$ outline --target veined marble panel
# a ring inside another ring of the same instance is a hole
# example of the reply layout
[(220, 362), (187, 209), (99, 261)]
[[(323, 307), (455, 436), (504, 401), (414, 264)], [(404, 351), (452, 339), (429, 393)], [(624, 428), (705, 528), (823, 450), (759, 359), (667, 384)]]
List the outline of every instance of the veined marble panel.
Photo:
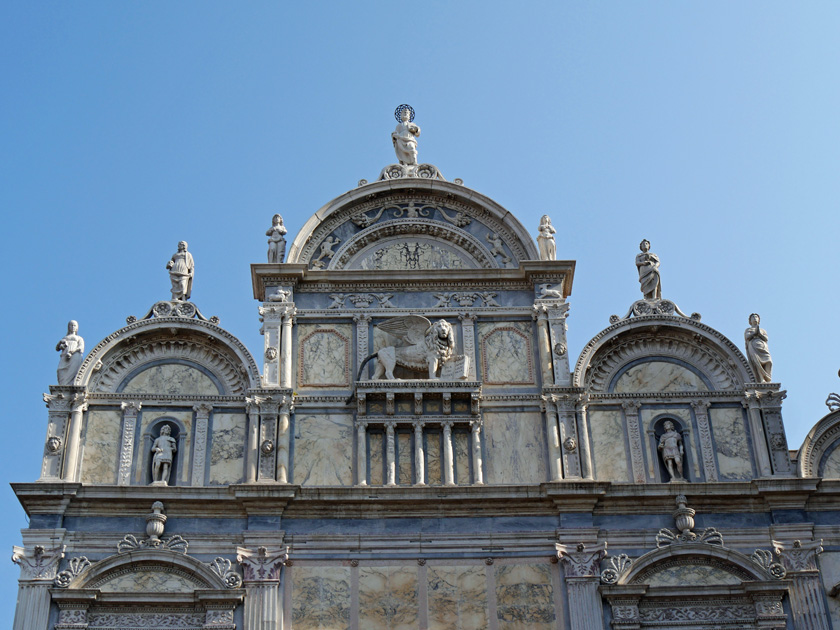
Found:
[(418, 578), (416, 564), (412, 567), (362, 567), (359, 571), (359, 627), (368, 630), (416, 630), (418, 626)]
[(517, 564), (513, 565), (496, 565), (495, 570), (498, 626), (500, 630), (553, 630), (555, 626), (555, 613), (553, 597), (553, 587), (549, 565), (537, 564)]
[[(152, 443), (147, 436), (150, 427), (160, 418), (168, 418), (178, 420), (184, 428), (184, 432), (179, 436), (178, 443), (179, 453), (175, 456), (180, 463), (181, 474), (178, 480), (178, 485), (189, 484), (191, 472), (191, 447), (193, 436), (192, 426), (193, 420), (193, 412), (191, 408), (187, 411), (160, 411), (144, 407), (141, 412), (141, 429), (137, 440), (141, 440), (140, 449), (140, 455), (147, 469), (151, 464), (151, 447)], [(142, 469), (138, 461), (135, 465), (138, 475)], [(173, 470), (171, 479), (174, 479), (175, 472)]]
[(617, 393), (654, 392), (703, 391), (708, 391), (708, 387), (698, 375), (683, 366), (674, 363), (654, 360), (635, 365), (621, 375), (612, 390)]
[(477, 327), (479, 338), (480, 357), (484, 383), (490, 385), (530, 385), (535, 382), (533, 354), (531, 343), (532, 328), (530, 323), (522, 322), (511, 322), (507, 323), (479, 323)]
[(600, 481), (609, 481), (626, 482), (630, 481), (629, 470), (629, 455), (626, 448), (625, 439), (625, 429), (621, 410), (606, 410), (589, 408), (588, 417), (592, 437), (591, 441), (592, 455), (596, 479)]
[(486, 630), (488, 624), (486, 572), (484, 566), (427, 566), (428, 616), (429, 628), (453, 630)]
[(292, 571), (292, 630), (350, 630), (350, 569), (346, 567), (311, 567), (296, 565)]
[(484, 413), (484, 425), (486, 452), (484, 463), (487, 482), (491, 484), (537, 484), (546, 481), (547, 475), (544, 448), (545, 440), (543, 423), (541, 414), (520, 412), (510, 413), (488, 413)]
[(99, 410), (91, 409), (87, 415), (87, 425), (83, 448), (83, 457), (81, 469), (81, 479), (82, 483), (99, 484), (115, 484), (122, 430), (122, 412), (114, 410)]
[(698, 586), (732, 584), (740, 584), (742, 579), (722, 569), (716, 567), (700, 565), (681, 565), (668, 567), (650, 576), (647, 582), (650, 586)]
[(122, 392), (127, 393), (153, 393), (157, 395), (210, 395), (214, 396), (225, 393), (216, 386), (211, 378), (198, 369), (187, 365), (173, 363), (152, 366), (136, 375), (123, 387)]
[(413, 483), (412, 462), (412, 434), (404, 432), (399, 432), (395, 435), (397, 442), (397, 474), (398, 476), (397, 483), (401, 485), (410, 485)]
[(462, 431), (453, 431), (452, 435), (453, 443), (453, 450), (456, 480), (458, 485), (468, 485), (471, 483), (469, 462), (470, 456), (469, 446), (470, 442), (470, 434)]
[(242, 483), (244, 479), (245, 440), (247, 417), (243, 414), (213, 413), (212, 425), (209, 484), (229, 484)]
[(196, 583), (185, 576), (174, 572), (161, 571), (138, 571), (119, 572), (114, 578), (98, 585), (97, 588), (104, 592), (155, 592), (159, 593), (176, 592), (192, 592), (197, 588), (204, 588), (200, 583)]
[(298, 369), (298, 381), (300, 387), (347, 387), (350, 382), (350, 341), (352, 337), (352, 327), (348, 324), (299, 324), (298, 329), (299, 348)]
[[(296, 431), (293, 480), (297, 484), (311, 486), (315, 485), (328, 486), (352, 486), (353, 418), (348, 414), (300, 415), (296, 417)], [(371, 436), (371, 445), (373, 448), (373, 436)]]
[(432, 485), (442, 485), (442, 465), (441, 436), (441, 432), (428, 432), (426, 435), (426, 470), (427, 484)]
[(747, 480), (753, 478), (753, 470), (751, 462), (750, 448), (747, 437), (744, 413), (741, 408), (721, 408), (712, 406), (708, 409), (714, 447), (717, 453), (720, 480)]
[(383, 485), (383, 468), (384, 456), (383, 452), (384, 446), (384, 434), (371, 432), (368, 436), (369, 442), (369, 455), (370, 477), (368, 481), (370, 485)]
[(840, 446), (831, 451), (821, 464), (822, 468), (821, 472), (821, 476), (825, 478), (840, 478)]

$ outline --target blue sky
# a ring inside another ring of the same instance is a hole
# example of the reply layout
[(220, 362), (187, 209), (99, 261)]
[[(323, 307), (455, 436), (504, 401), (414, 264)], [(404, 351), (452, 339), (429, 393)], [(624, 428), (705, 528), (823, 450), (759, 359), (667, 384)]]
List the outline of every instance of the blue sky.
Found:
[[(558, 258), (578, 261), (568, 329), (571, 356), (641, 295), (633, 260), (643, 236), (662, 260), (663, 294), (687, 312), (695, 311), (741, 347), (749, 313), (759, 312), (770, 337), (775, 376), (789, 392), (783, 411), (792, 449), (799, 446), (810, 427), (826, 413), (825, 397), (839, 388), (838, 203), (840, 196), (840, 4), (832, 2), (531, 2), (319, 3), (239, 2), (15, 2), (0, 4), (0, 200), (5, 226), (2, 328), (5, 332), (2, 478), (30, 482), (39, 475), (47, 418), (41, 395), (55, 379), (56, 346), (69, 318), (77, 319), (88, 348), (169, 293), (165, 265), (179, 240), (188, 240), (197, 264), (193, 301), (254, 350), (262, 344), (248, 265), (265, 260), (265, 233), (273, 213), (282, 212), (291, 237), (317, 208), (395, 160), (390, 141), (395, 105), (412, 103), (421, 127), (420, 158), (504, 205), (535, 233), (540, 215), (548, 213), (557, 229)], [(26, 517), (8, 487), (1, 496), (8, 515), (0, 525), (6, 546), (17, 544)], [(0, 615), (12, 619), (18, 569), (10, 564), (0, 572)]]

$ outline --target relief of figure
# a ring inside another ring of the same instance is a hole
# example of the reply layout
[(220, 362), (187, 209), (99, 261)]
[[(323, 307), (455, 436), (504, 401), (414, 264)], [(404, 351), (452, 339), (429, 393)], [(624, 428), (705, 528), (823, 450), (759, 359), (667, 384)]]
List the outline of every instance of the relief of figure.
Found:
[(75, 320), (71, 320), (68, 324), (67, 329), (67, 335), (60, 340), (56, 346), (56, 350), (61, 352), (57, 372), (58, 385), (72, 385), (75, 378), (81, 366), (84, 353), (84, 341), (82, 337), (77, 334), (78, 330), (78, 324)]
[(556, 231), (551, 224), (550, 216), (544, 214), (540, 220), (539, 231), (537, 239), (540, 256), (540, 260), (556, 260), (556, 243), (554, 235)]
[(329, 235), (320, 245), (320, 251), (319, 256), (312, 261), (313, 268), (322, 269), (326, 264), (321, 260), (324, 258), (332, 258), (335, 253), (332, 248), (336, 246), (341, 242), (338, 238)]
[(194, 274), (194, 261), (192, 256), (187, 250), (187, 244), (184, 240), (178, 243), (178, 250), (167, 264), (166, 267), (169, 271), (172, 286), (171, 291), (173, 301), (185, 301), (190, 298)]
[(682, 437), (675, 429), (674, 423), (667, 419), (664, 424), (665, 433), (660, 437), (658, 447), (664, 464), (670, 476), (670, 481), (684, 481), (683, 472), (683, 467), (684, 447)]
[(445, 320), (441, 319), (433, 323), (425, 317), (414, 315), (392, 317), (377, 325), (378, 328), (396, 337), (407, 344), (403, 346), (388, 346), (365, 358), (360, 365), (357, 380), (361, 380), (364, 367), (369, 360), (376, 359), (376, 366), (372, 380), (386, 379), (397, 380), (393, 371), (397, 365), (411, 369), (427, 371), (429, 380), (437, 379), (438, 372), (445, 362), (451, 359), (455, 344), (454, 332), (451, 325)]
[(272, 225), (266, 233), (268, 237), (268, 246), (267, 263), (282, 263), (285, 255), (286, 243), (284, 236), (288, 231), (283, 224), (283, 220), (281, 214), (275, 214), (272, 219)]
[(153, 484), (162, 485), (168, 485), (174, 455), (177, 450), (176, 440), (171, 437), (171, 428), (169, 424), (165, 424), (161, 427), (159, 436), (154, 442), (151, 450), (154, 454), (152, 464), (152, 476)]
[(639, 280), (644, 298), (648, 300), (661, 299), (661, 283), (659, 271), (660, 263), (658, 256), (650, 251), (650, 242), (645, 239), (640, 244), (640, 249), (642, 253), (636, 256), (635, 263), (638, 269), (639, 276)]
[(772, 362), (768, 347), (768, 336), (765, 330), (759, 327), (760, 322), (760, 318), (758, 314), (754, 313), (749, 316), (749, 321), (750, 327), (745, 330), (745, 337), (747, 356), (751, 366), (759, 383), (766, 383), (771, 382)]
[(491, 232), (486, 236), (486, 240), (492, 245), (490, 252), (493, 256), (500, 256), (502, 259), (502, 263), (506, 265), (512, 261), (511, 257), (506, 254), (503, 247), (503, 240), (496, 234)]
[(392, 134), (392, 140), (397, 158), (399, 163), (405, 165), (417, 165), (417, 138), (420, 134), (420, 128), (412, 122), (415, 114), (413, 109), (408, 105), (400, 105), (395, 112), (395, 116), (399, 123)]

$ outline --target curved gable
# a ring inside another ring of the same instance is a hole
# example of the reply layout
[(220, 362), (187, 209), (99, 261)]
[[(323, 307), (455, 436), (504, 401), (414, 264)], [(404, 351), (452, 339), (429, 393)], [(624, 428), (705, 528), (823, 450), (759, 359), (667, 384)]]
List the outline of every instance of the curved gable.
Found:
[(836, 410), (823, 417), (811, 430), (806, 437), (799, 451), (798, 458), (798, 473), (800, 477), (813, 477), (840, 478), (840, 410)]

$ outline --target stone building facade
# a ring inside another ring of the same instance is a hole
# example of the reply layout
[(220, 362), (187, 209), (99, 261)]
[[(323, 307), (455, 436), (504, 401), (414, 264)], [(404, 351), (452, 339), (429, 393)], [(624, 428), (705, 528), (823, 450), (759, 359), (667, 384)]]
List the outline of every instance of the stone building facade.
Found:
[(31, 522), (13, 556), (21, 571), (15, 630), (161, 628), (246, 630), (527, 629), (755, 628), (840, 629), (840, 398), (795, 452), (789, 449), (782, 420), (783, 389), (762, 374), (770, 357), (748, 352), (659, 294), (658, 259), (644, 248), (638, 260), (643, 297), (594, 336), (575, 360), (567, 353), (566, 328), (575, 263), (554, 260), (553, 230), (544, 219), (538, 243), (512, 214), (481, 193), (445, 179), (433, 165), (412, 163), (410, 141), (398, 164), (328, 203), (308, 220), (285, 252), (283, 233), (271, 231), (270, 261), (250, 268), (264, 346), (255, 354), (188, 299), (192, 276), (185, 246), (172, 260), (173, 299), (162, 301), (78, 356), (67, 383), (50, 387), (42, 471), (37, 482), (13, 484)]

